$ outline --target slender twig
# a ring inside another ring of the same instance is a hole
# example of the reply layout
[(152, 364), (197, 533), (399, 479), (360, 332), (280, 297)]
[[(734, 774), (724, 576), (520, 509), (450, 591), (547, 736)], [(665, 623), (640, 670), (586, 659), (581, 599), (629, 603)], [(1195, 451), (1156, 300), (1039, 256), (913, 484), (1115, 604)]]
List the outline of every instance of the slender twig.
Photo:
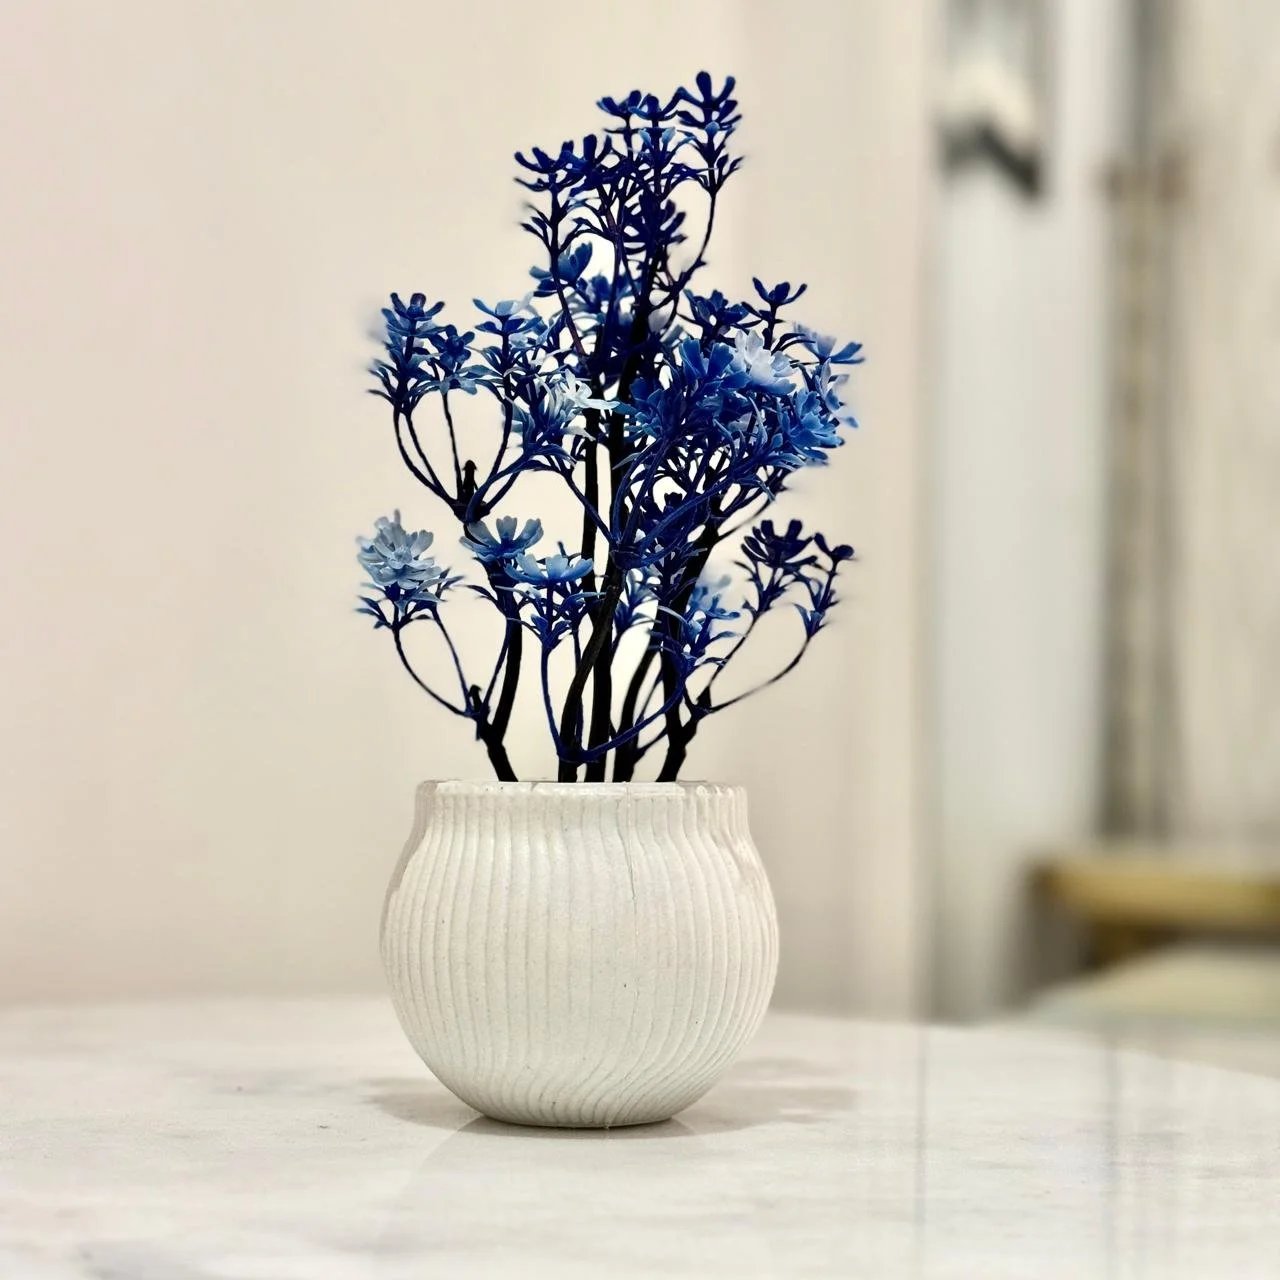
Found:
[(760, 505), (755, 511), (743, 517), (741, 521), (725, 530), (723, 536), (728, 539), (749, 525), (773, 503), (777, 500), (777, 495), (773, 493), (767, 493)]
[(465, 706), (461, 708), (455, 706), (430, 687), (417, 673), (410, 662), (404, 649), (401, 634), (404, 628), (402, 624), (392, 624), (391, 629), (396, 650), (400, 660), (405, 669), (418, 686), (440, 705), (454, 714), (464, 718), (472, 718), (471, 710)]
[(468, 684), (465, 677), (457, 649), (441, 617), (438, 609), (433, 609), (432, 614), (432, 619), (443, 637), (451, 655), (462, 693), (465, 701), (467, 698)]
[(441, 395), (442, 407), (448, 430), (456, 486), (458, 494), (461, 495), (463, 487), (463, 480), (454, 422), (448, 399), (448, 392), (442, 390)]
[(751, 614), (750, 619), (742, 632), (737, 635), (727, 651), (722, 653), (718, 662), (711, 673), (703, 690), (704, 694), (709, 695), (711, 690), (730, 661), (744, 645), (756, 626), (762, 611), (758, 610)]
[[(625, 694), (619, 718), (619, 727), (625, 729), (635, 722), (641, 692), (647, 673), (660, 652), (651, 642), (638, 660)], [(630, 780), (631, 772), (639, 757), (638, 748), (633, 746), (629, 749), (619, 750), (615, 763), (614, 778), (619, 781)], [(653, 693), (652, 687), (649, 695), (639, 710), (642, 716)], [(653, 627), (659, 625), (656, 617), (650, 629), (651, 636)], [(657, 687), (656, 680), (653, 688)]]
[(595, 747), (590, 748), (583, 753), (588, 763), (602, 758), (609, 752), (630, 741), (637, 736), (652, 723), (666, 716), (672, 704), (679, 701), (684, 692), (683, 685), (672, 694), (671, 700), (664, 704), (658, 709), (623, 732)]
[(794, 669), (802, 659), (812, 641), (813, 636), (807, 636), (797, 652), (785, 666), (771, 677), (721, 703), (709, 703), (701, 708), (703, 716), (714, 714), (726, 709), (762, 691), (782, 679)]
[[(583, 547), (582, 554), (584, 559), (594, 560), (594, 536), (597, 530), (609, 541), (612, 533), (587, 494), (573, 480), (571, 471), (562, 469), (557, 471), (573, 495), (582, 506), (584, 519)], [(588, 457), (595, 453), (593, 447)], [(588, 542), (588, 532), (591, 538)]]
[(701, 244), (696, 255), (677, 281), (673, 281), (667, 298), (658, 304), (657, 309), (672, 304), (672, 315), (667, 318), (667, 325), (674, 319), (679, 299), (695, 273), (705, 265), (705, 256), (715, 225), (718, 191), (714, 191), (709, 195), (708, 215)]
[(649, 689), (640, 705), (640, 713), (642, 717), (647, 714), (650, 705), (654, 697), (661, 685), (660, 673), (651, 681)]
[[(393, 423), (398, 450), (403, 461), (413, 475), (425, 486), (445, 501), (449, 500), (448, 494), (444, 490), (429, 461), (422, 452), (412, 423), (411, 414), (396, 407), (393, 413)], [(408, 427), (410, 436), (426, 469), (426, 473), (416, 464), (405, 445), (402, 430), (404, 426)]]
[(560, 766), (561, 780), (576, 781), (576, 767), (570, 766), (572, 773), (568, 778), (563, 777), (566, 764), (563, 742), (557, 726), (550, 688), (549, 664), (551, 647), (544, 642), (541, 647), (540, 673), (544, 707), (548, 724), (557, 755), (561, 762)]
[(486, 707), (490, 705), (493, 693), (499, 677), (503, 670), (510, 649), (512, 628), (512, 623), (504, 617), (504, 633), (502, 643), (489, 680), (483, 694), (483, 702)]

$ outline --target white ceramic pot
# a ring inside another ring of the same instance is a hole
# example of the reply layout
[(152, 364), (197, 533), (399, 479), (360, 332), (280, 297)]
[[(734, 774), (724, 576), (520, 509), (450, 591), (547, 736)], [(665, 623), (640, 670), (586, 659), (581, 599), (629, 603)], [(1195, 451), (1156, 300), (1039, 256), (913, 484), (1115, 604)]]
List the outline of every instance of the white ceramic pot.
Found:
[(382, 953), (396, 1010), (410, 1041), (430, 1069), (456, 1095), (489, 1117), (526, 1124), (595, 1128), (666, 1120), (706, 1092), (755, 1031), (770, 998), (777, 965), (777, 919), (767, 877), (748, 830), (744, 789), (697, 783), (553, 783), (445, 782), (420, 786), (415, 827), (390, 884), (383, 918)]

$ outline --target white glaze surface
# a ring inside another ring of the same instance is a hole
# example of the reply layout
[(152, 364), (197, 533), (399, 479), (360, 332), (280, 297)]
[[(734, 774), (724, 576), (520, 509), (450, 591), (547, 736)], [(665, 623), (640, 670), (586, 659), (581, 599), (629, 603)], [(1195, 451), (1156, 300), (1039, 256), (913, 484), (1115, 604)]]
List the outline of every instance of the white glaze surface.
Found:
[(769, 1003), (778, 962), (777, 922), (768, 880), (748, 828), (745, 790), (704, 783), (427, 782), (419, 788), (415, 827), (391, 882), (383, 919), (382, 954), (395, 1006), (409, 1040), (434, 1074), (465, 1102), (493, 1118), (540, 1125), (606, 1127), (668, 1119), (708, 1091), (754, 1033)]
[(596, 1132), (521, 1129), (479, 1118), (423, 1072), (384, 999), (349, 998), (5, 1011), (0, 1017), (0, 1272), (6, 1280), (419, 1280), (424, 1277), (899, 1277), (1249, 1280), (1280, 1273), (1280, 1082), (1134, 1054), (1069, 1035), (881, 1026), (775, 1015), (718, 1086), (676, 1120), (650, 1127)]

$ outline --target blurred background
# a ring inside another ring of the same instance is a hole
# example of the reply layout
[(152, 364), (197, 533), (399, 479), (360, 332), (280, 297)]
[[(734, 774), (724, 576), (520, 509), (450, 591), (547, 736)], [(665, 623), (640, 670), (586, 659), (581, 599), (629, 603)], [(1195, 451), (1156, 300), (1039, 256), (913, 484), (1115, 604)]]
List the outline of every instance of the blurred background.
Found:
[(708, 281), (738, 295), (753, 276), (809, 280), (804, 319), (867, 345), (856, 383), (859, 436), (787, 503), (860, 550), (840, 618), (791, 680), (698, 738), (685, 775), (744, 780), (783, 922), (780, 1005), (872, 1015), (1172, 1028), (1263, 1056), (1280, 1029), (1280, 423), (1280, 7), (1262, 0), (812, 0), (793, 16), (759, 0), (526, 5), (46, 0), (5, 6), (1, 45), (0, 418), (5, 626), (0, 630), (0, 1001), (125, 998), (176, 993), (377, 989), (377, 913), (421, 777), (484, 776), (484, 752), (422, 702), (352, 609), (354, 534), (397, 505), (416, 528), (436, 517), (400, 466), (363, 377), (377, 305), (391, 288), (466, 302), (520, 294), (529, 262), (510, 153), (592, 129), (597, 96), (685, 82), (701, 68), (738, 75), (748, 164), (729, 190)]

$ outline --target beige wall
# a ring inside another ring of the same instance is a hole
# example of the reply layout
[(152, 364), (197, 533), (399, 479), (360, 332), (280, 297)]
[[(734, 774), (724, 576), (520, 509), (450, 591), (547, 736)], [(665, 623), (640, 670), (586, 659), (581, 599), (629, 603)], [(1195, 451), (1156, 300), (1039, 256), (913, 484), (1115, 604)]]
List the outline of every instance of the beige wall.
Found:
[(1124, 144), (1129, 6), (1116, 0), (1075, 0), (1050, 7), (1052, 114), (1044, 196), (1031, 202), (989, 165), (961, 169), (947, 183), (939, 221), (938, 352), (931, 445), (934, 618), (929, 641), (937, 711), (931, 748), (939, 841), (934, 891), (936, 1007), (946, 1017), (975, 1018), (1024, 999), (1045, 956), (1042, 926), (1031, 910), (1029, 870), (1046, 848), (1092, 833), (1098, 820), (1103, 736), (1104, 546), (1109, 402), (1111, 219), (1100, 178)]
[(813, 279), (811, 318), (866, 339), (872, 356), (858, 402), (869, 429), (832, 472), (805, 481), (816, 508), (865, 554), (849, 584), (847, 613), (785, 695), (761, 702), (700, 747), (689, 775), (741, 775), (754, 786), (756, 828), (778, 891), (787, 942), (779, 995), (787, 1002), (901, 1011), (910, 1001), (915, 972), (913, 803), (917, 789), (915, 519), (927, 46), (923, 5), (812, 3), (797, 22), (759, 3), (645, 4), (558, 4), (552, 33), (543, 6), (334, 3), (28, 3), (6, 5), (0, 44), (3, 299), (0, 321), (4, 563), (0, 761), (0, 999), (53, 998), (197, 990), (358, 988), (378, 983), (374, 928), (384, 882), (407, 827), (415, 779), (483, 772), (483, 754), (411, 693), (383, 645), (351, 613), (353, 533), (397, 503), (422, 524), (435, 516), (397, 465), (376, 402), (363, 395), (364, 326), (387, 289), (420, 287), (456, 302), (515, 293), (527, 262), (508, 153), (584, 129), (597, 93), (685, 78), (703, 64), (740, 73), (751, 159), (714, 265), (726, 285), (759, 273)]

